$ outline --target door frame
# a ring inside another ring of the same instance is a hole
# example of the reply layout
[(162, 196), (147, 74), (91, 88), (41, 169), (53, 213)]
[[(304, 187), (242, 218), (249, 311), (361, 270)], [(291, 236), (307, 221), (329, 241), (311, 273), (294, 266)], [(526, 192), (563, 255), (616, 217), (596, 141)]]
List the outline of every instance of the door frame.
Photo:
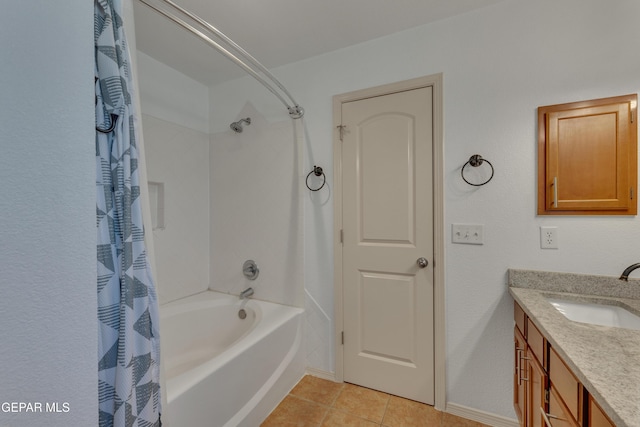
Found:
[(443, 74), (440, 73), (413, 79), (340, 94), (333, 97), (333, 119), (334, 219), (333, 236), (334, 258), (334, 306), (335, 332), (334, 337), (335, 359), (335, 380), (342, 382), (344, 378), (344, 367), (342, 333), (344, 329), (343, 302), (343, 246), (341, 242), (342, 218), (342, 147), (340, 139), (340, 129), (343, 103), (426, 87), (432, 87), (433, 117), (433, 215), (434, 257), (433, 261), (434, 271), (434, 368), (435, 408), (444, 411), (446, 403), (446, 377), (445, 364), (446, 360), (445, 333), (445, 298), (444, 285), (445, 281), (444, 244), (444, 173), (443, 90)]

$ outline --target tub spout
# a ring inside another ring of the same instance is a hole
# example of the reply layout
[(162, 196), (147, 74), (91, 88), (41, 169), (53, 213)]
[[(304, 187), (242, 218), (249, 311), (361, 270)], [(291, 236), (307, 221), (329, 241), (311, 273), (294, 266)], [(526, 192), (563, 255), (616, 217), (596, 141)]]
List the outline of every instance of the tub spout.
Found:
[(254, 289), (250, 287), (241, 292), (240, 295), (240, 299), (246, 299), (250, 297), (254, 294)]

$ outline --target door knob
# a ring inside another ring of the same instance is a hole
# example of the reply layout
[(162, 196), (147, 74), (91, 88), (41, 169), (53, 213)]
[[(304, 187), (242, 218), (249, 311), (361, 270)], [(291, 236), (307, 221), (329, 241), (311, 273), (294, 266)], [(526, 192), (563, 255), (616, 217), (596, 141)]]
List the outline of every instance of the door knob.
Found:
[(426, 258), (422, 257), (421, 257), (417, 259), (417, 263), (420, 268), (424, 268), (428, 266), (428, 261)]

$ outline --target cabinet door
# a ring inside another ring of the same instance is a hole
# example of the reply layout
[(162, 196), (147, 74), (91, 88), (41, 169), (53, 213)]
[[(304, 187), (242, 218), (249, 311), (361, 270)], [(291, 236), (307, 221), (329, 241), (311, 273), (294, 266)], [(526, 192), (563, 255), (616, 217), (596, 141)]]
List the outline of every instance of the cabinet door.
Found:
[(550, 381), (557, 393), (573, 418), (577, 420), (581, 420), (581, 406), (582, 386), (570, 369), (552, 347), (549, 353), (549, 375)]
[(538, 214), (551, 214), (578, 215), (582, 214), (635, 215), (637, 211), (636, 195), (637, 165), (637, 126), (635, 119), (637, 95), (617, 97), (542, 107), (538, 108), (539, 132), (539, 189)]
[(591, 395), (589, 395), (588, 410), (588, 427), (615, 427), (614, 425), (604, 413), (602, 410), (593, 399)]
[(547, 415), (548, 427), (578, 427), (577, 423), (573, 418), (570, 412), (562, 402), (555, 389), (552, 385), (549, 389), (549, 409)]
[(544, 419), (541, 410), (546, 410), (545, 396), (547, 387), (547, 376), (543, 369), (536, 359), (532, 357), (527, 361), (527, 370), (528, 386), (527, 395), (528, 427), (544, 427)]
[(526, 368), (527, 346), (524, 338), (516, 326), (514, 330), (515, 357), (514, 362), (514, 407), (516, 414), (521, 426), (526, 426), (526, 386), (527, 382), (524, 376), (526, 375)]

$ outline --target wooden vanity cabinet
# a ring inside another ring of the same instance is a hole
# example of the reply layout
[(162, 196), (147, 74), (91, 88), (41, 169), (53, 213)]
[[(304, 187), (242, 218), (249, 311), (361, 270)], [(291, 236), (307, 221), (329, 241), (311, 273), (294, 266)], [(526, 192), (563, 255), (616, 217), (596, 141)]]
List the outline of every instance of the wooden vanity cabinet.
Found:
[(527, 426), (532, 427), (544, 427), (544, 421), (541, 409), (543, 410), (546, 406), (547, 374), (535, 357), (531, 357), (527, 362), (528, 370), (527, 374), (528, 382), (528, 389), (527, 408), (528, 412), (527, 421)]
[(546, 414), (549, 424), (553, 427), (579, 427), (579, 425), (572, 416), (569, 410), (563, 402), (557, 391), (554, 387), (550, 387), (549, 392), (549, 398), (548, 413)]
[(590, 394), (588, 397), (588, 410), (587, 414), (588, 422), (588, 427), (615, 427), (614, 423), (607, 417), (597, 403), (593, 399)]
[(514, 329), (515, 357), (514, 390), (514, 407), (521, 426), (525, 427), (544, 427), (544, 420), (540, 408), (546, 409), (546, 392), (548, 380), (544, 366), (546, 362), (546, 341), (534, 325), (526, 316), (519, 306), (515, 303), (515, 311), (516, 325)]
[(582, 426), (583, 413), (582, 398), (584, 395), (581, 383), (577, 379), (551, 346), (549, 349), (549, 364), (548, 368), (549, 376), (549, 387), (550, 399), (549, 404), (548, 417), (552, 426)]
[(515, 326), (514, 331), (515, 368), (514, 375), (514, 408), (521, 427), (616, 427), (597, 403), (585, 389), (570, 369), (518, 304), (514, 303)]
[(527, 405), (526, 401), (527, 395), (526, 390), (527, 382), (522, 380), (523, 372), (521, 365), (522, 361), (527, 357), (527, 345), (525, 340), (521, 331), (516, 327), (514, 331), (515, 353), (515, 360), (514, 364), (515, 368), (514, 377), (514, 407), (518, 420), (520, 420), (523, 426), (522, 420), (525, 420), (527, 415), (526, 406)]

